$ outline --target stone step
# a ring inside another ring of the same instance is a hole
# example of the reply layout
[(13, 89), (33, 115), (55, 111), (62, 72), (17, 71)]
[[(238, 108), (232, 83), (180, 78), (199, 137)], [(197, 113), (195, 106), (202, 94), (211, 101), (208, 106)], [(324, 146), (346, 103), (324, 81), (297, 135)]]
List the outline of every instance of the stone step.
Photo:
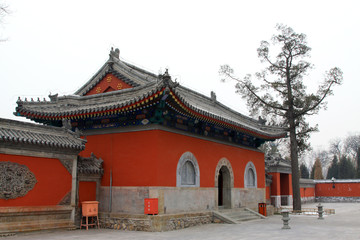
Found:
[(235, 209), (221, 209), (218, 213), (221, 215), (218, 217), (221, 217), (226, 220), (229, 220), (224, 222), (231, 223), (242, 223), (240, 222), (255, 220), (265, 218), (267, 218), (259, 214), (258, 213), (246, 208), (237, 208)]
[(260, 217), (256, 215), (252, 214), (239, 214), (235, 215), (227, 215), (230, 217), (234, 219), (259, 219)]
[(235, 212), (223, 213), (229, 216), (233, 216), (244, 215), (249, 215), (249, 216), (253, 215), (253, 213), (245, 211), (240, 211), (242, 212)]
[(259, 219), (261, 218), (255, 215), (244, 215), (246, 216), (242, 215), (238, 215), (240, 216), (231, 217), (234, 219), (238, 221), (247, 221)]
[(61, 219), (57, 220), (50, 220), (32, 221), (14, 222), (4, 223), (0, 223), (0, 234), (12, 233), (21, 232), (37, 231), (41, 230), (58, 229), (75, 229), (75, 227), (73, 223), (68, 219)]
[(228, 213), (239, 212), (246, 211), (246, 208), (245, 207), (242, 207), (238, 208), (225, 208), (219, 209), (219, 212), (224, 213)]

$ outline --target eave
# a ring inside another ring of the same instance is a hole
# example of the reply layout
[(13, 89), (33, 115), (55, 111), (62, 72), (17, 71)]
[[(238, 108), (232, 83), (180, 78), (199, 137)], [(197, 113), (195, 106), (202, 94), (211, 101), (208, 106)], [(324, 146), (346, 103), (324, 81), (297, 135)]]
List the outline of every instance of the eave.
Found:
[(188, 116), (194, 117), (200, 120), (215, 124), (216, 125), (237, 131), (259, 138), (269, 140), (273, 140), (287, 136), (285, 132), (271, 136), (262, 134), (258, 131), (254, 131), (247, 128), (232, 121), (215, 115), (198, 109), (196, 107), (189, 104), (185, 101), (180, 99), (180, 98), (174, 91), (170, 91), (170, 95), (178, 107), (174, 106), (170, 104), (168, 105), (178, 112)]

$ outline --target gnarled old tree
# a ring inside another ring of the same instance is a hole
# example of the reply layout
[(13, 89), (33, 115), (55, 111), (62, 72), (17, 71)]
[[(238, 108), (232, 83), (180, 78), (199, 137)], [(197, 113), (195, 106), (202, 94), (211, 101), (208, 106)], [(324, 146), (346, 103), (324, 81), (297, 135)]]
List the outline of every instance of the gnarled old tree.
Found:
[[(278, 34), (273, 36), (271, 44), (263, 40), (257, 50), (260, 60), (267, 65), (265, 69), (255, 74), (255, 80), (249, 74), (242, 78), (240, 78), (234, 75), (234, 70), (228, 65), (221, 66), (219, 73), (227, 79), (235, 80), (237, 92), (246, 100), (252, 116), (267, 116), (267, 119), (274, 119), (280, 124), (286, 128), (289, 133), (290, 141), (290, 153), (292, 169), (293, 205), (294, 210), (301, 210), (301, 202), (299, 184), (299, 173), (298, 158), (299, 152), (306, 148), (310, 132), (317, 130), (317, 126), (311, 128), (304, 118), (308, 115), (317, 114), (321, 107), (326, 105), (325, 98), (333, 93), (332, 87), (341, 83), (343, 79), (342, 72), (339, 68), (332, 68), (327, 72), (323, 83), (320, 84), (316, 93), (306, 93), (306, 87), (303, 82), (304, 77), (312, 67), (312, 64), (306, 61), (309, 56), (311, 48), (307, 46), (306, 35), (296, 33), (289, 27), (281, 24), (277, 26)], [(270, 57), (270, 45), (279, 50), (275, 57)]]

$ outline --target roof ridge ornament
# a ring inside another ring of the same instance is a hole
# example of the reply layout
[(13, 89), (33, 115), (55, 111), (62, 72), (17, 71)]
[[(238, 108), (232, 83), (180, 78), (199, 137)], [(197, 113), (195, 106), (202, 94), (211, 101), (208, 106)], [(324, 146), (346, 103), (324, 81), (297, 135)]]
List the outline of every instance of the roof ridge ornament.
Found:
[(258, 122), (263, 125), (265, 125), (267, 121), (267, 120), (262, 118), (260, 115), (258, 118)]
[(210, 94), (211, 96), (211, 100), (214, 102), (216, 102), (216, 93), (213, 91), (212, 90)]
[(180, 84), (179, 83), (175, 81), (176, 82), (173, 82), (170, 75), (168, 71), (168, 68), (166, 68), (164, 74), (160, 74), (159, 77), (160, 81), (161, 79), (165, 85), (168, 86), (175, 88), (176, 87)]
[(166, 81), (172, 80), (171, 79), (171, 77), (168, 72), (168, 68), (166, 68), (164, 74), (163, 73), (162, 78)]
[(62, 127), (67, 130), (71, 130), (72, 126), (71, 128), (71, 120), (69, 119), (63, 118), (62, 121)]
[(55, 101), (59, 100), (58, 99), (58, 93), (52, 95), (51, 92), (48, 96), (52, 102)]
[(114, 51), (114, 49), (112, 46), (111, 48), (110, 55), (109, 53), (110, 58), (114, 58), (118, 60), (119, 60), (120, 51), (117, 47)]

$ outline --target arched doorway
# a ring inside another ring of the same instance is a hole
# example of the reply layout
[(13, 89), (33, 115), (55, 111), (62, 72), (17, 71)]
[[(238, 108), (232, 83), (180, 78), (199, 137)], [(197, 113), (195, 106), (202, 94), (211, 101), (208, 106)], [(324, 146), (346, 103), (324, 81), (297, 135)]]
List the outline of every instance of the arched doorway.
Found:
[(228, 169), (226, 166), (222, 166), (220, 170), (219, 169), (218, 184), (218, 205), (219, 207), (230, 208), (231, 206), (231, 195), (230, 174)]
[(232, 206), (232, 200), (231, 202), (232, 196), (232, 189), (234, 185), (234, 180), (232, 168), (230, 163), (227, 159), (223, 158), (219, 162), (216, 169), (215, 180), (215, 186), (217, 189), (217, 200), (219, 208), (231, 208)]

